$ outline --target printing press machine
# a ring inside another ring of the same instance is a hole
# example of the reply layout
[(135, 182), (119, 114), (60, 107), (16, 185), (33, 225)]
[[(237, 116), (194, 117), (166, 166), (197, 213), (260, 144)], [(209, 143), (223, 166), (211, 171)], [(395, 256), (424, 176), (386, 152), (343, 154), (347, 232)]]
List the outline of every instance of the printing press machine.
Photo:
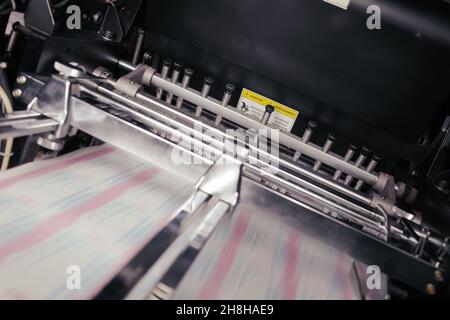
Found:
[[(145, 298), (150, 290), (157, 299), (170, 298), (218, 226), (241, 205), (261, 206), (309, 235), (351, 256), (355, 261), (355, 276), (364, 288), (368, 274), (360, 266), (379, 266), (388, 284), (379, 298), (449, 298), (450, 171), (450, 2), (443, 0), (380, 0), (320, 1), (300, 0), (270, 1), (132, 0), (14, 1), (2, 0), (0, 21), (1, 85), (14, 106), (13, 112), (4, 112), (0, 119), (0, 139), (14, 141), (13, 150), (2, 149), (3, 158), (8, 157), (10, 169), (41, 159), (53, 159), (86, 147), (107, 143), (154, 164), (195, 184), (189, 202), (96, 297), (100, 299), (124, 299), (144, 285), (147, 273), (159, 274), (157, 290), (147, 286), (145, 295), (132, 298)], [(371, 4), (380, 7), (381, 29), (369, 29), (366, 22), (371, 13), (366, 10)], [(179, 241), (189, 224), (195, 224), (192, 237)], [(77, 11), (74, 5), (81, 9), (81, 28), (76, 27)], [(173, 161), (174, 149), (184, 159), (190, 161)], [(361, 287), (361, 298), (368, 298), (371, 291)]]

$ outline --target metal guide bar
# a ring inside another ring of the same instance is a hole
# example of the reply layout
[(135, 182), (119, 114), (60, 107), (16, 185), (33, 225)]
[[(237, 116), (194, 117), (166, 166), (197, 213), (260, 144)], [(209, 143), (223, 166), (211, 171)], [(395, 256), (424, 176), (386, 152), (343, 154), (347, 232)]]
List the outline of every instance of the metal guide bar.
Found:
[[(191, 88), (184, 88), (167, 80), (162, 78), (158, 75), (154, 75), (151, 80), (151, 84), (182, 98), (196, 105), (200, 105), (205, 109), (216, 114), (245, 128), (250, 129), (270, 129), (269, 127), (257, 121), (247, 117), (235, 111), (234, 108), (222, 105), (219, 101), (212, 98), (205, 98), (201, 96), (201, 93)], [(324, 164), (348, 174), (367, 183), (372, 186), (376, 184), (378, 179), (377, 175), (357, 167), (352, 163), (346, 162), (339, 156), (332, 153), (326, 153), (320, 148), (311, 144), (307, 144), (293, 136), (284, 133), (280, 133), (279, 138), (281, 144), (289, 148), (300, 151), (303, 154), (320, 161)]]
[[(280, 175), (296, 183), (296, 184), (290, 183), (289, 188), (292, 192), (297, 191), (294, 189), (301, 185), (310, 190), (314, 190), (314, 192), (321, 196), (321, 200), (330, 199), (334, 202), (342, 204), (344, 207), (340, 207), (340, 210), (349, 210), (344, 208), (346, 207), (356, 211), (361, 215), (370, 217), (376, 221), (384, 223), (384, 218), (381, 216), (374, 213), (338, 196), (319, 187), (315, 186), (315, 185), (290, 174), (279, 170), (273, 166), (270, 168), (266, 168), (266, 172), (276, 172)], [(95, 97), (100, 99), (100, 101), (110, 104), (112, 106), (116, 107), (117, 103), (106, 98), (99, 97), (96, 93), (82, 87), (80, 91), (84, 93), (90, 94)], [(154, 125), (155, 121), (143, 114), (136, 114), (130, 109), (130, 115), (134, 115), (136, 120), (139, 120)], [(170, 132), (175, 129), (167, 127), (163, 128), (163, 126), (162, 121), (155, 122), (160, 129), (164, 129), (166, 132)], [(123, 102), (127, 99), (118, 94), (112, 93), (112, 97), (118, 99)], [(249, 159), (256, 163), (262, 161), (250, 155)], [(165, 117), (161, 120), (170, 122), (174, 120)], [(212, 151), (219, 154), (221, 149), (213, 149)], [(278, 177), (278, 182), (287, 182), (279, 178)], [(128, 110), (123, 107), (120, 107), (120, 110)], [(135, 108), (136, 103), (131, 105)], [(267, 166), (266, 162), (261, 164)], [(160, 117), (160, 114), (154, 114)], [(250, 166), (247, 162), (245, 165)], [(147, 109), (147, 113), (149, 113), (149, 109)], [(184, 128), (188, 129), (192, 130), (192, 128)], [(188, 139), (192, 139), (189, 135)], [(218, 145), (220, 148), (220, 143)]]
[[(183, 176), (193, 182), (199, 179), (213, 163), (210, 159), (204, 158), (194, 150), (187, 150), (178, 144), (163, 138), (134, 123), (129, 122), (100, 109), (76, 96), (71, 96), (70, 124), (76, 128), (139, 156), (145, 158), (166, 169)], [(137, 118), (139, 122), (146, 123), (152, 126), (159, 124), (159, 129), (170, 132), (175, 131), (178, 123), (169, 117), (153, 112), (143, 113), (132, 109), (140, 104), (128, 97), (124, 97), (119, 94), (109, 94), (108, 89), (99, 86), (95, 88), (101, 88), (103, 96), (96, 92), (81, 86), (79, 91), (89, 95), (93, 98), (99, 98), (111, 107), (124, 111)], [(338, 203), (335, 197), (316, 191), (319, 189), (307, 190), (309, 186), (305, 184), (301, 188), (303, 181), (290, 175), (286, 172), (281, 172), (282, 178), (275, 175), (269, 177), (277, 183), (289, 189), (307, 196), (313, 195), (315, 200), (353, 217), (373, 227), (375, 222), (361, 215), (362, 211), (354, 214), (350, 209), (357, 209), (357, 206), (352, 208), (343, 208), (349, 205), (344, 202)], [(173, 164), (170, 157), (173, 150), (178, 150), (200, 161), (201, 165), (197, 167), (184, 167)], [(164, 105), (146, 98), (147, 107), (153, 106), (160, 107)], [(372, 216), (368, 215), (380, 223), (379, 217), (374, 212)], [(257, 167), (246, 164), (245, 167), (259, 171)], [(17, 121), (23, 121), (23, 115), (17, 115)], [(396, 234), (397, 230), (392, 226), (391, 233)], [(131, 107), (124, 106), (120, 107), (121, 102)], [(163, 123), (154, 120), (163, 119)], [(150, 114), (154, 116), (155, 119), (151, 119)]]

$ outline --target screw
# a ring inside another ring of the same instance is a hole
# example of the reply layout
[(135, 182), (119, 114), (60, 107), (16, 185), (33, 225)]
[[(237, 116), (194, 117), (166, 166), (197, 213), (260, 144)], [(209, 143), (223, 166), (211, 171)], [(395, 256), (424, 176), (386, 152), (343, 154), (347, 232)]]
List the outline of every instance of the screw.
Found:
[(435, 270), (434, 275), (436, 281), (441, 282), (445, 279), (444, 278), (442, 272), (439, 270)]
[(16, 81), (17, 81), (17, 83), (22, 85), (26, 83), (27, 79), (25, 76), (22, 75), (18, 77)]
[[(227, 107), (231, 99), (232, 95), (235, 90), (235, 86), (232, 84), (228, 83), (225, 87), (225, 92), (222, 101), (222, 106)], [(217, 115), (216, 117), (215, 124), (217, 127), (222, 121), (222, 117), (221, 115)]]
[[(361, 166), (367, 158), (368, 156), (371, 152), (371, 150), (364, 146), (362, 147), (361, 153), (357, 159), (355, 163), (355, 167), (360, 168)], [(344, 184), (347, 186), (352, 182), (353, 178), (352, 176), (348, 175), (345, 180)]]
[(107, 30), (103, 33), (103, 37), (109, 40), (113, 40), (115, 35), (114, 34), (112, 31), (108, 30)]
[(261, 122), (263, 125), (267, 125), (274, 111), (275, 111), (275, 107), (271, 105), (267, 105), (265, 109), (265, 111), (262, 118)]
[[(211, 77), (207, 77), (204, 79), (204, 83), (201, 95), (203, 98), (207, 98), (209, 95), (212, 84), (213, 86), (214, 81)], [(200, 105), (198, 105), (196, 109), (196, 116), (199, 117), (201, 116), (203, 109), (204, 108)]]
[[(323, 148), (323, 152), (328, 153), (330, 151), (336, 140), (336, 138), (333, 134), (329, 134), (329, 135), (325, 144)], [(314, 171), (318, 171), (322, 164), (322, 162), (317, 160), (314, 165), (313, 169)]]
[(21, 89), (15, 89), (12, 93), (13, 97), (17, 98), (21, 97), (23, 92), (22, 91)]
[[(177, 84), (179, 79), (180, 73), (182, 69), (182, 64), (180, 63), (175, 62), (174, 64), (174, 68), (171, 81), (173, 84)], [(173, 95), (172, 93), (168, 92), (167, 95), (166, 99), (166, 103), (170, 104), (172, 103)]]
[[(371, 173), (376, 167), (382, 159), (379, 156), (375, 155), (374, 155), (366, 169), (367, 172)], [(361, 180), (359, 180), (356, 185), (355, 188), (355, 189), (359, 191), (363, 185), (365, 183)]]
[(435, 295), (436, 293), (436, 289), (435, 285), (434, 285), (430, 283), (428, 285), (427, 283), (426, 290), (427, 294), (430, 295)]
[[(183, 89), (187, 89), (188, 87), (194, 72), (192, 69), (188, 68), (187, 67), (184, 71), (184, 76), (181, 84)], [(181, 108), (183, 104), (183, 98), (179, 97), (178, 98), (176, 103), (176, 107), (179, 108)]]
[(103, 19), (103, 15), (102, 12), (98, 12), (93, 15), (93, 21), (95, 24), (99, 24), (101, 23)]
[[(163, 62), (163, 66), (161, 74), (162, 79), (166, 80), (168, 76), (170, 69), (172, 65), (172, 61), (168, 59), (165, 59)], [(157, 99), (161, 99), (163, 92), (164, 91), (160, 88), (157, 89), (157, 93), (156, 95)]]
[[(318, 126), (317, 122), (313, 121), (309, 121), (308, 124), (308, 126), (303, 135), (301, 139), (303, 143), (308, 143), (310, 140), (314, 130)], [(301, 153), (298, 151), (294, 153), (293, 161), (297, 162), (300, 158), (301, 157)]]
[(152, 58), (152, 54), (149, 52), (145, 52), (143, 56), (143, 62), (146, 64), (150, 63)]
[[(350, 145), (349, 149), (348, 149), (346, 154), (344, 157), (344, 161), (348, 163), (351, 160), (358, 149), (358, 147), (354, 145)], [(341, 170), (337, 170), (333, 178), (335, 180), (339, 180), (342, 174), (342, 172)]]

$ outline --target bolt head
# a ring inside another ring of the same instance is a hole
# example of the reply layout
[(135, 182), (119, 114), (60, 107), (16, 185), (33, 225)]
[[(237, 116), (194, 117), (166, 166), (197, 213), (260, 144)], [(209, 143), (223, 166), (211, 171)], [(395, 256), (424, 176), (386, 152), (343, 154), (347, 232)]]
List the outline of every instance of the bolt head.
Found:
[(22, 96), (23, 93), (21, 89), (15, 89), (12, 93), (12, 94), (14, 98), (18, 98)]
[(148, 63), (152, 58), (152, 54), (149, 52), (145, 52), (143, 56), (143, 58), (144, 62)]
[(98, 12), (93, 15), (93, 22), (96, 24), (100, 24), (102, 22), (103, 18), (103, 14), (102, 12)]
[(330, 133), (328, 136), (328, 140), (333, 141), (331, 142), (335, 142), (337, 139), (337, 138), (334, 133)]
[(106, 30), (103, 34), (104, 38), (109, 39), (107, 40), (112, 40), (114, 39), (115, 35), (112, 31), (108, 30)]
[(439, 270), (435, 270), (434, 273), (434, 277), (436, 281), (440, 282), (444, 281), (443, 273)]
[(204, 80), (204, 82), (206, 85), (210, 85), (210, 86), (214, 83), (214, 79), (210, 77), (206, 77)]
[(27, 79), (25, 76), (22, 75), (18, 77), (16, 81), (17, 81), (17, 83), (22, 85), (26, 83)]
[(226, 83), (226, 88), (225, 86), (226, 91), (231, 93), (235, 91), (236, 88), (235, 87), (233, 84), (228, 83), (227, 85)]
[(180, 72), (182, 70), (183, 66), (183, 64), (178, 62), (175, 62), (174, 65), (174, 69), (175, 71)]
[(194, 71), (191, 69), (190, 68), (186, 68), (184, 72), (185, 75), (189, 77), (193, 75)]
[(379, 162), (383, 159), (381, 157), (377, 155), (373, 155), (372, 159), (377, 162)]
[(434, 284), (429, 283), (428, 285), (427, 283), (426, 289), (426, 293), (429, 295), (435, 295), (436, 293), (436, 288)]
[(273, 113), (275, 111), (275, 107), (271, 105), (267, 105), (265, 109), (267, 113), (268, 112), (269, 113)]
[(372, 150), (365, 146), (364, 145), (361, 151), (361, 154), (365, 156), (368, 156), (372, 151)]
[(317, 128), (318, 124), (317, 122), (313, 121), (309, 121), (308, 124), (308, 128), (312, 130), (313, 129)]

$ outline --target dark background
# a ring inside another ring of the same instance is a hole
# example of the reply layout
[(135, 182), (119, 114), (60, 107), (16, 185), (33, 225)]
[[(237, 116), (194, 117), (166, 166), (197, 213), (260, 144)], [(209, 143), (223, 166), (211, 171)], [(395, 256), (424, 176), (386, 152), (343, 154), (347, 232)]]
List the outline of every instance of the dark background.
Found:
[[(199, 0), (182, 1), (172, 0), (152, 0), (148, 2), (145, 23), (147, 32), (146, 47), (164, 57), (182, 61), (197, 72), (195, 85), (200, 88), (203, 74), (211, 75), (220, 81), (213, 94), (220, 98), (225, 82), (232, 82), (240, 88), (245, 87), (299, 110), (301, 115), (293, 131), (301, 136), (308, 120), (316, 120), (322, 129), (312, 140), (322, 145), (329, 131), (334, 131), (339, 138), (337, 148), (344, 152), (350, 142), (367, 145), (385, 158), (384, 164), (393, 170), (396, 164), (403, 165), (402, 159), (418, 163), (425, 157), (428, 149), (416, 144), (419, 139), (424, 142), (430, 141), (440, 128), (448, 108), (450, 92), (450, 5), (443, 1), (392, 1), (353, 0), (346, 11), (322, 1), (314, 0), (250, 0), (240, 1), (218, 0), (211, 1)], [(377, 4), (381, 9), (382, 30), (367, 30), (367, 6)], [(239, 98), (237, 93), (234, 102)]]

